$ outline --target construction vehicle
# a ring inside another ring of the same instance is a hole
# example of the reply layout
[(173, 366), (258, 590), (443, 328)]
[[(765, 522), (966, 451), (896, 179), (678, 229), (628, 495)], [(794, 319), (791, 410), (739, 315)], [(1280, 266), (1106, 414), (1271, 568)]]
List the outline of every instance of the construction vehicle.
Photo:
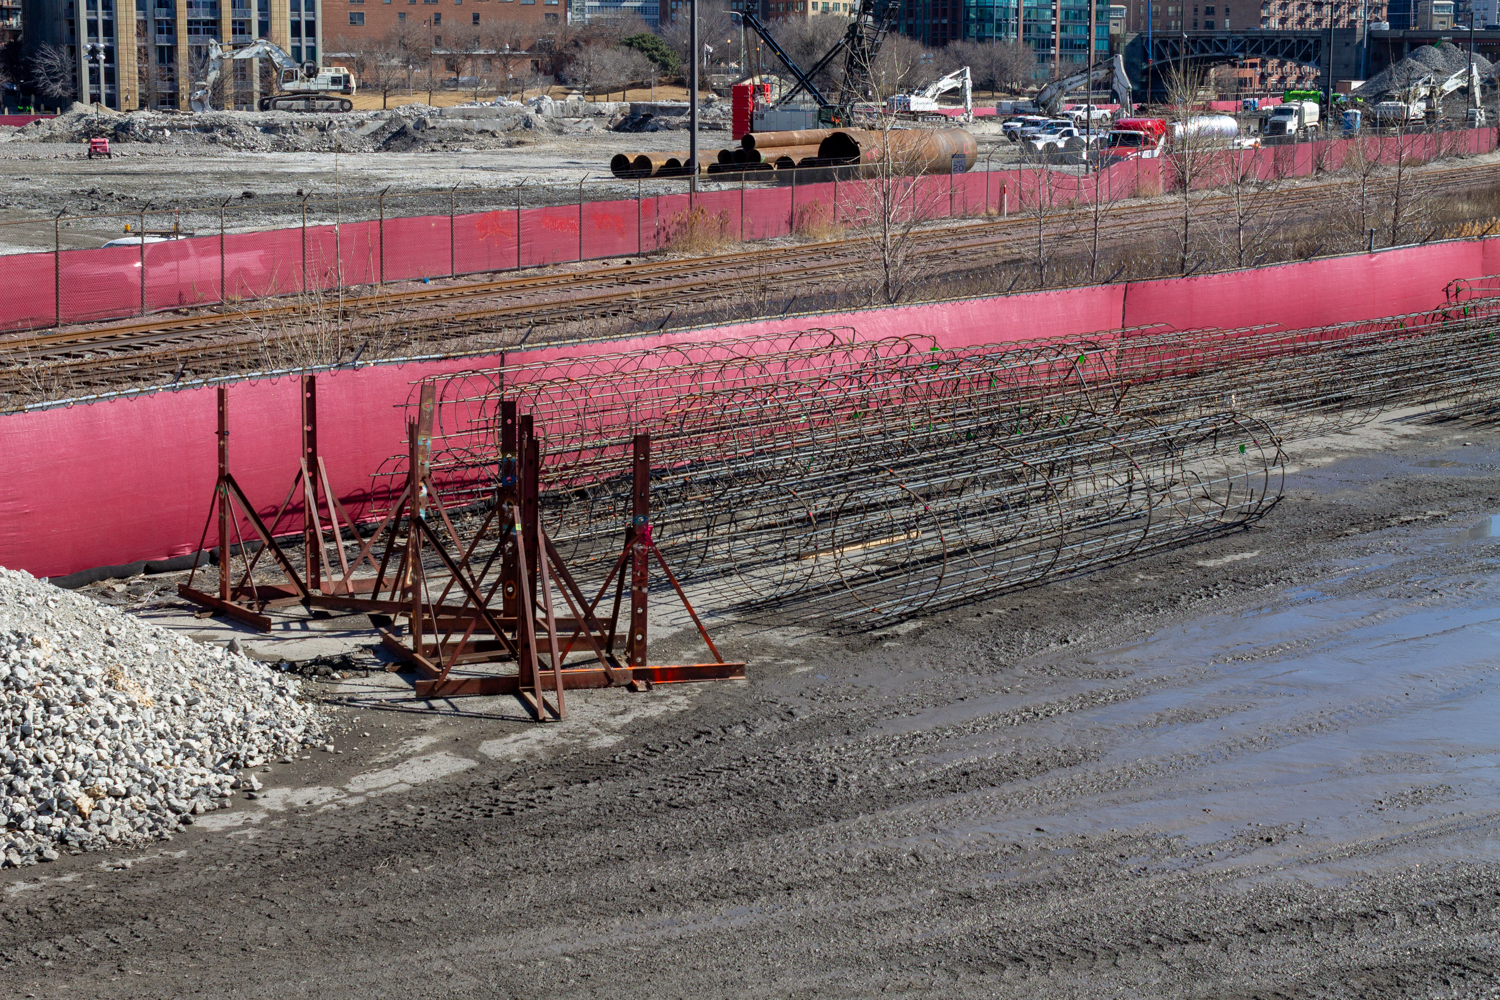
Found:
[[(900, 0), (860, 0), (847, 31), (809, 71), (804, 71), (776, 41), (764, 23), (751, 11), (732, 13), (742, 25), (753, 30), (798, 82), (778, 98), (773, 106), (778, 109), (789, 105), (804, 93), (817, 104), (817, 123), (823, 127), (844, 127), (852, 124), (856, 102), (871, 100), (875, 91), (872, 67), (900, 8)], [(837, 100), (831, 99), (816, 86), (814, 79), (841, 53), (844, 57), (844, 66), (837, 90)]]
[(1168, 124), (1163, 118), (1125, 118), (1117, 121), (1114, 128), (1106, 135), (1100, 157), (1112, 161), (1135, 158), (1146, 159), (1159, 157), (1166, 148), (1168, 139)]
[(262, 39), (237, 50), (228, 44), (213, 42), (208, 43), (208, 70), (204, 81), (195, 84), (190, 96), (190, 108), (197, 113), (213, 110), (211, 99), (212, 90), (219, 78), (226, 60), (269, 59), (276, 68), (277, 93), (259, 99), (258, 109), (262, 111), (331, 112), (347, 112), (352, 110), (356, 83), (353, 73), (342, 66), (323, 67), (311, 62), (300, 64), (275, 43)]
[(1295, 136), (1304, 137), (1319, 129), (1320, 115), (1319, 105), (1313, 101), (1294, 101), (1274, 107), (1265, 120), (1263, 131), (1267, 136)]
[(1065, 96), (1071, 91), (1098, 83), (1110, 83), (1117, 103), (1128, 113), (1131, 108), (1132, 85), (1125, 71), (1123, 56), (1117, 54), (1107, 62), (1094, 64), (1090, 68), (1044, 86), (1032, 102), (1041, 113), (1055, 117), (1062, 109)]
[(1402, 88), (1391, 92), (1387, 99), (1376, 104), (1372, 110), (1377, 126), (1400, 127), (1425, 121), (1433, 122), (1441, 116), (1443, 101), (1448, 95), (1462, 88), (1469, 88), (1471, 109), (1480, 102), (1481, 82), (1477, 68), (1467, 66), (1439, 81), (1434, 75), (1421, 76)]
[(887, 109), (896, 114), (917, 114), (937, 112), (941, 108), (935, 99), (940, 95), (961, 87), (963, 95), (963, 121), (973, 120), (972, 80), (969, 66), (964, 67), (939, 79), (918, 93), (895, 95), (887, 99)]

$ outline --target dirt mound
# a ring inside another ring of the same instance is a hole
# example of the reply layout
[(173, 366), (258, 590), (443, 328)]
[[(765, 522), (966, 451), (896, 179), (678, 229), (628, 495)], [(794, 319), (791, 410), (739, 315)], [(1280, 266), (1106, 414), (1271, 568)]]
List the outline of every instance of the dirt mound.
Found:
[[(1425, 45), (1413, 50), (1409, 56), (1373, 77), (1354, 93), (1366, 99), (1378, 99), (1392, 93), (1406, 89), (1426, 77), (1432, 77), (1441, 82), (1456, 73), (1468, 69), (1470, 56), (1468, 51), (1449, 43), (1443, 43), (1437, 46)], [(1472, 58), (1480, 79), (1489, 79), (1495, 72), (1495, 66), (1476, 52)]]

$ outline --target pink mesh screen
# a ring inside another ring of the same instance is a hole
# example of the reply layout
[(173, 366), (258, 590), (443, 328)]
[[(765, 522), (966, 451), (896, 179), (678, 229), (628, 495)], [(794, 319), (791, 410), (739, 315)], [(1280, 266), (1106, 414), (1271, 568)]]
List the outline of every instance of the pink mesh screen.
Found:
[(449, 216), (443, 215), (384, 220), (384, 274), (387, 281), (449, 275), (457, 255), (458, 221), (454, 220), (451, 238)]

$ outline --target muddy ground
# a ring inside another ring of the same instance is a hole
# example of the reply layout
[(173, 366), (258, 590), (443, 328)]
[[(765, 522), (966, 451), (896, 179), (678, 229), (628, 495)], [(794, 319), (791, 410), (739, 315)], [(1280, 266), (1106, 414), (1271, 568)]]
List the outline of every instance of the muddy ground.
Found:
[[(1259, 524), (1199, 544), (882, 631), (839, 637), (714, 621), (725, 652), (750, 660), (748, 682), (575, 693), (568, 722), (535, 726), (507, 699), (424, 706), (407, 699), (405, 675), (359, 672), (319, 687), (340, 721), (334, 749), (268, 769), (266, 791), (155, 849), (81, 856), (0, 875), (0, 994), (19, 997), (306, 996), (811, 997), (1494, 997), (1500, 990), (1500, 725), (1500, 581), (1500, 432), (1409, 417), (1293, 446), (1284, 500)], [(363, 620), (293, 621), (254, 648), (298, 657), (364, 642)], [(141, 612), (221, 642), (230, 630), (148, 599)], [(664, 660), (695, 653), (681, 631), (654, 648)], [(128, 601), (152, 589), (139, 581), (106, 599)]]

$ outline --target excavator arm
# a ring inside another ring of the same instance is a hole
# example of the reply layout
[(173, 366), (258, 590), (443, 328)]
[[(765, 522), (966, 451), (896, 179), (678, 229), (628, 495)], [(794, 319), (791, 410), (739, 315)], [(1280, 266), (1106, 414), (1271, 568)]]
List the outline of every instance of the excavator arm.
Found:
[(1088, 69), (1047, 85), (1036, 96), (1034, 103), (1043, 113), (1051, 116), (1060, 112), (1065, 95), (1078, 88), (1096, 83), (1111, 82), (1116, 100), (1122, 107), (1129, 108), (1131, 101), (1131, 85), (1124, 68), (1123, 56), (1115, 55), (1109, 62), (1096, 64)]
[(291, 58), (282, 48), (264, 39), (261, 39), (233, 53), (232, 58), (236, 60), (245, 60), (257, 58), (269, 58), (280, 71), (292, 70), (301, 75), (303, 71), (302, 66)]
[(212, 90), (222, 72), (222, 67), (224, 56), (232, 51), (231, 47), (211, 40), (207, 46), (208, 66), (204, 80), (194, 84), (189, 99), (189, 106), (192, 111), (201, 113), (212, 110), (211, 99)]

